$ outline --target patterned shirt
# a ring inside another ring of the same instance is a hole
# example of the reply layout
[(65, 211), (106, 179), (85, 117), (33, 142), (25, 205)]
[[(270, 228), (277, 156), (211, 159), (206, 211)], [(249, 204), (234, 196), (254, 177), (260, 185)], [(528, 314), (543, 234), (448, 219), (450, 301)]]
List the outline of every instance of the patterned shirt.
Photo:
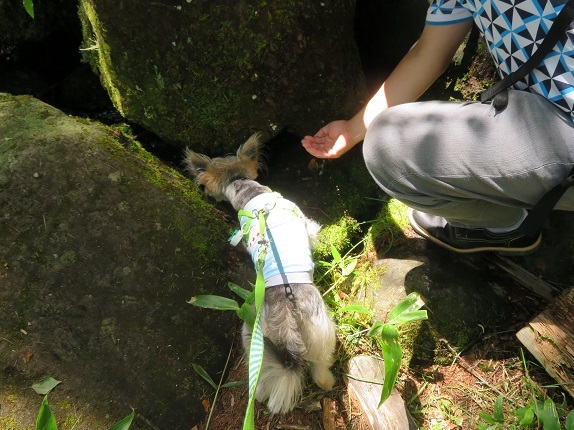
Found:
[[(501, 78), (518, 69), (538, 48), (558, 14), (567, 0), (432, 0), (427, 13), (427, 24), (432, 25), (451, 24), (473, 19), (483, 34), (491, 55)], [(522, 80), (515, 84), (514, 88), (542, 95), (564, 111), (569, 113), (574, 121), (574, 23), (571, 23), (566, 33), (541, 63)]]

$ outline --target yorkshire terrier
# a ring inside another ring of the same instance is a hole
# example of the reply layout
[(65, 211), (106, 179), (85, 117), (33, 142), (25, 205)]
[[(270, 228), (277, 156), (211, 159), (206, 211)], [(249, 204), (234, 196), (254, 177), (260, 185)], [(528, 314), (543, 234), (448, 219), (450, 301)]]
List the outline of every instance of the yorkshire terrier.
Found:
[[(196, 183), (205, 187), (206, 193), (218, 201), (228, 200), (235, 210), (243, 213), (256, 213), (263, 209), (266, 214), (266, 240), (261, 241), (259, 220), (245, 215), (240, 217), (242, 239), (257, 268), (261, 247), (266, 247), (263, 273), (266, 288), (264, 302), (259, 316), (265, 341), (263, 360), (256, 390), (256, 400), (266, 402), (271, 413), (286, 413), (293, 409), (300, 400), (304, 386), (306, 368), (310, 366), (313, 381), (322, 389), (331, 390), (336, 380), (329, 369), (333, 363), (336, 340), (336, 327), (318, 290), (313, 284), (312, 277), (314, 267), (311, 255), (311, 241), (315, 239), (320, 228), (318, 224), (304, 216), (297, 206), (265, 186), (255, 181), (259, 168), (263, 167), (261, 156), (262, 146), (260, 133), (256, 133), (240, 146), (236, 154), (213, 159), (187, 149), (185, 155), (185, 163), (188, 171), (195, 177)], [(252, 329), (245, 323), (242, 330), (243, 348), (249, 353)]]

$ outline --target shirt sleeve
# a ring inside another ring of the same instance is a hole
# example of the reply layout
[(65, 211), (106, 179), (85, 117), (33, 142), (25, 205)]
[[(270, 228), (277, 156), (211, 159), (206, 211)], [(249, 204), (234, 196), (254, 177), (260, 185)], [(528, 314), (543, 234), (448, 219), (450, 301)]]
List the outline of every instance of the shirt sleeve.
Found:
[(467, 9), (456, 0), (432, 0), (427, 11), (426, 24), (433, 25), (447, 25), (467, 21), (473, 18), (471, 11)]

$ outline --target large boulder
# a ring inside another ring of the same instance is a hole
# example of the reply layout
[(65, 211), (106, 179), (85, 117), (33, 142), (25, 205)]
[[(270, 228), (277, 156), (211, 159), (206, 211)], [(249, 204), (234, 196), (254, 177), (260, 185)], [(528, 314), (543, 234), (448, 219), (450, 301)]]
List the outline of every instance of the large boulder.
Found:
[(344, 2), (293, 1), (289, 2), (244, 1), (225, 3), (202, 0), (142, 2), (138, 0), (81, 0), (80, 14), (83, 22), (84, 34), (83, 54), (97, 71), (114, 104), (126, 118), (145, 127), (173, 145), (180, 146), (188, 145), (198, 151), (218, 155), (235, 150), (253, 130), (267, 131), (272, 135), (286, 127), (299, 134), (313, 133), (327, 121), (354, 114), (364, 100), (365, 88), (361, 65), (353, 35), (354, 1)]
[(29, 387), (46, 374), (64, 382), (50, 396), (60, 420), (70, 415), (81, 417), (78, 429), (103, 430), (135, 408), (141, 422), (153, 423), (154, 428), (175, 430), (192, 428), (205, 414), (201, 399), (210, 389), (194, 371), (192, 363), (202, 365), (215, 380), (222, 373), (238, 320), (227, 312), (201, 310), (186, 303), (195, 294), (230, 295), (225, 285), (227, 280), (242, 283), (253, 273), (239, 271), (238, 264), (252, 269), (247, 256), (238, 255), (225, 244), (229, 231), (223, 214), (208, 204), (191, 181), (155, 160), (129, 138), (97, 124), (73, 118), (31, 97), (0, 94), (0, 404), (1, 419), (12, 419), (16, 428), (32, 426), (41, 400)]

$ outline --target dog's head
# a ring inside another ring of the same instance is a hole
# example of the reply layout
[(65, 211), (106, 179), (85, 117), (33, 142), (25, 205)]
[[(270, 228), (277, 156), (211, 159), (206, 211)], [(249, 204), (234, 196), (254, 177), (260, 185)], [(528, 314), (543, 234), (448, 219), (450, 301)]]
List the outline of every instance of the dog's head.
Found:
[(256, 179), (259, 168), (263, 167), (261, 154), (262, 146), (261, 138), (262, 134), (258, 132), (254, 134), (243, 144), (238, 149), (236, 155), (230, 155), (225, 157), (211, 158), (205, 155), (197, 153), (189, 149), (186, 149), (184, 162), (188, 171), (194, 176), (197, 183), (204, 186), (206, 193), (219, 201), (226, 199), (224, 192), (227, 186), (236, 179)]

